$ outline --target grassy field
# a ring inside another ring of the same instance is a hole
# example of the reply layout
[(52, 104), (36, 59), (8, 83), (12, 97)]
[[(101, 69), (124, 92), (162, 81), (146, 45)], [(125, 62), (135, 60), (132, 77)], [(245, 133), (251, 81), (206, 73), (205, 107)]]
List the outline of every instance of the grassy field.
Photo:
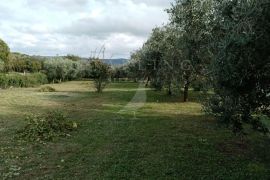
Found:
[[(157, 92), (142, 88), (137, 89), (138, 83), (111, 83), (103, 94), (95, 93), (91, 82), (82, 81), (51, 85), (58, 91), (51, 93), (40, 93), (37, 88), (0, 90), (0, 179), (116, 179), (253, 179), (270, 179), (270, 141), (268, 137), (255, 133), (250, 132), (248, 136), (242, 140), (234, 135), (227, 129), (217, 124), (215, 120), (203, 114), (201, 110), (201, 106), (196, 99), (196, 94), (192, 93), (192, 97), (189, 103), (180, 102), (182, 98), (168, 97), (161, 92)], [(56, 109), (66, 112), (68, 117), (79, 124), (79, 128), (67, 138), (60, 138), (47, 144), (29, 143), (14, 139), (15, 132), (24, 125), (24, 115), (31, 113), (42, 113)], [(140, 102), (146, 94), (146, 104)], [(134, 95), (142, 98), (133, 99)]]

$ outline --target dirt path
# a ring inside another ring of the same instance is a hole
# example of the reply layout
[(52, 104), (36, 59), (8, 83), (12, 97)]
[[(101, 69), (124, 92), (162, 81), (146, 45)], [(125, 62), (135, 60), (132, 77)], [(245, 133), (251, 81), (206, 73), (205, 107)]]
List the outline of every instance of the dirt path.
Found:
[(133, 113), (135, 117), (137, 111), (144, 106), (147, 99), (145, 87), (145, 84), (142, 82), (141, 81), (139, 85), (136, 93), (132, 99), (123, 109), (118, 112), (119, 113)]

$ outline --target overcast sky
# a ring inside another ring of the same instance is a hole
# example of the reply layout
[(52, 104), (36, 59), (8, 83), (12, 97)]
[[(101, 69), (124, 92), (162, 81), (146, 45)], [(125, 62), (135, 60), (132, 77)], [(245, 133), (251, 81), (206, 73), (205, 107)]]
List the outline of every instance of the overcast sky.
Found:
[(120, 58), (118, 57), (128, 58), (131, 52), (140, 47), (147, 38), (151, 32), (152, 28), (162, 25), (168, 21), (168, 17), (164, 9), (170, 8), (170, 0), (1, 0), (0, 9), (0, 38), (7, 42), (12, 52), (19, 52), (34, 55), (57, 55), (74, 54), (89, 58), (91, 52), (105, 44), (106, 50), (106, 57)]

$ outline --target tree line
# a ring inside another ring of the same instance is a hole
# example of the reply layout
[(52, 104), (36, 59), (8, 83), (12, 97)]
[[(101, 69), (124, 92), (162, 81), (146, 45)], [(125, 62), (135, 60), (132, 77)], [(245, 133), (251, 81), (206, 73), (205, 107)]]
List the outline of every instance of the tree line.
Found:
[(262, 116), (270, 114), (270, 37), (270, 0), (265, 0), (176, 0), (167, 11), (171, 20), (167, 25), (153, 29), (152, 34), (142, 47), (131, 55), (131, 61), (129, 65), (134, 77), (139, 77), (145, 80), (146, 85), (150, 85), (158, 90), (165, 89), (169, 95), (176, 94), (182, 92), (184, 102), (188, 101), (188, 94), (191, 87), (201, 90), (211, 90), (215, 94), (208, 97), (204, 102), (206, 111), (214, 115), (221, 121), (226, 123), (232, 127), (235, 132), (241, 132), (245, 123), (252, 124), (253, 128), (264, 132), (268, 131), (260, 119)]
[(8, 45), (4, 41), (0, 39), (0, 88), (17, 87), (31, 87), (47, 83), (61, 83), (61, 82), (87, 78), (93, 79), (97, 90), (97, 92), (101, 93), (107, 83), (109, 82), (110, 78), (114, 78), (114, 71), (116, 69), (105, 63), (101, 60), (97, 58), (90, 57), (88, 61), (82, 61), (81, 57), (73, 55), (69, 55), (62, 57), (58, 57), (44, 58), (26, 55), (27, 54), (16, 53), (10, 52)]
[[(93, 79), (98, 93), (100, 93), (110, 81), (118, 81), (121, 79), (133, 79), (134, 74), (133, 71), (134, 68), (130, 71), (131, 66), (126, 64), (121, 66), (115, 66), (113, 67), (107, 64), (100, 59), (96, 57), (90, 57), (88, 61), (82, 60), (84, 58), (74, 55), (70, 55), (45, 58), (45, 57), (34, 56), (30, 56), (25, 54), (10, 52), (8, 45), (4, 41), (0, 39), (0, 68), (1, 78), (0, 83), (2, 88), (6, 88), (11, 86), (16, 87), (31, 87), (35, 85), (40, 85), (40, 83), (32, 83), (35, 82), (42, 82), (42, 84), (49, 82), (50, 83), (62, 83), (60, 82), (75, 80), (87, 78), (88, 79)], [(39, 78), (34, 81), (29, 82), (30, 76), (32, 79)], [(44, 74), (46, 77), (47, 81), (44, 81)]]

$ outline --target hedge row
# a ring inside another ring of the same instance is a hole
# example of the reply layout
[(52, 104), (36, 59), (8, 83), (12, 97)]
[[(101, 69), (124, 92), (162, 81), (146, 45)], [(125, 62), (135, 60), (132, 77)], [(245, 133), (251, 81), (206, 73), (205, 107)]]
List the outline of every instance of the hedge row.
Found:
[(0, 88), (4, 88), (15, 87), (33, 87), (48, 83), (47, 77), (45, 74), (39, 73), (26, 74), (14, 73), (11, 73), (7, 74), (0, 74)]

